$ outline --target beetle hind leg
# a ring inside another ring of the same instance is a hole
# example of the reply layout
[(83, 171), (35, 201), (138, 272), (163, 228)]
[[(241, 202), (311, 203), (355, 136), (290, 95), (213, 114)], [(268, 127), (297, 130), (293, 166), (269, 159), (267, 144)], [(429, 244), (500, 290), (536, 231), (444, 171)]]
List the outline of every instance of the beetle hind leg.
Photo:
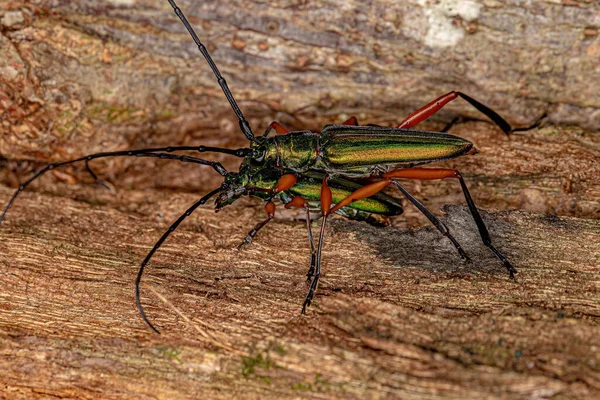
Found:
[[(461, 92), (456, 91), (452, 91), (436, 99), (412, 113), (399, 124), (396, 128), (409, 129), (428, 118), (442, 109), (445, 105), (459, 97), (463, 98), (466, 101), (483, 114), (489, 118), (508, 135), (513, 132), (513, 129), (508, 122), (492, 109), (467, 95)], [(445, 130), (449, 129), (448, 125)]]
[(413, 196), (401, 185), (397, 181), (393, 181), (393, 183), (403, 194), (421, 213), (427, 217), (430, 221), (438, 230), (441, 234), (449, 239), (455, 247), (462, 259), (466, 262), (470, 262), (470, 259), (461, 246), (451, 234), (447, 226), (443, 223), (432, 213), (417, 199)]
[[(469, 209), (476, 223), (481, 238), (485, 246), (489, 248), (497, 258), (501, 261), (508, 271), (511, 279), (514, 279), (514, 275), (516, 270), (504, 255), (492, 245), (491, 239), (488, 231), (472, 199), (462, 176), (457, 170), (436, 168), (406, 168), (388, 172), (381, 175), (382, 180), (364, 186), (354, 192), (339, 202), (328, 211), (335, 212), (355, 201), (374, 195), (384, 189), (398, 179), (427, 180), (437, 180), (447, 178), (454, 178), (459, 180), (466, 201)], [(469, 259), (460, 245), (450, 234), (447, 228), (417, 200), (412, 196), (400, 185), (396, 184), (398, 188), (419, 210), (425, 214), (441, 233), (449, 239), (457, 249), (458, 253), (465, 259)]]
[(509, 273), (510, 278), (514, 280), (514, 275), (517, 271), (515, 268), (501, 252), (493, 246), (489, 232), (478, 210), (473, 201), (469, 191), (463, 178), (458, 170), (437, 168), (410, 168), (406, 169), (400, 169), (383, 174), (383, 178), (394, 179), (400, 178), (416, 180), (437, 180), (447, 178), (453, 178), (458, 179), (469, 210), (477, 226), (483, 244), (490, 249), (495, 256), (500, 260)]

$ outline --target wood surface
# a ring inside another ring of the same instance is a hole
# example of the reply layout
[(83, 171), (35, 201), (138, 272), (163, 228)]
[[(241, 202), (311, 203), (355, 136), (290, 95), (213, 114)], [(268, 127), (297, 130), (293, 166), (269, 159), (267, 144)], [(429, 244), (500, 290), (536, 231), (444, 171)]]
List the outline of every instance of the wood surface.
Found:
[[(257, 135), (274, 119), (294, 129), (312, 129), (356, 115), (361, 123), (395, 124), (412, 111), (449, 90), (458, 89), (493, 107), (515, 126), (525, 126), (548, 112), (542, 128), (507, 136), (459, 100), (420, 127), (437, 130), (456, 115), (480, 119), (456, 125), (451, 132), (473, 141), (480, 154), (441, 164), (461, 170), (498, 247), (513, 261), (519, 271), (515, 282), (481, 242), (456, 181), (407, 183), (406, 187), (444, 220), (473, 260), (464, 265), (453, 248), (411, 205), (385, 229), (334, 217), (326, 230), (322, 280), (314, 303), (306, 316), (300, 316), (309, 257), (305, 225), (279, 206), (276, 221), (267, 226), (246, 251), (235, 248), (264, 214), (259, 200), (244, 199), (216, 214), (209, 206), (198, 209), (158, 251), (144, 278), (143, 301), (149, 317), (164, 333), (156, 336), (143, 324), (134, 305), (133, 284), (139, 263), (162, 233), (190, 205), (222, 180), (208, 168), (168, 161), (119, 158), (94, 162), (93, 168), (112, 190), (94, 185), (82, 166), (65, 168), (43, 177), (19, 197), (0, 229), (0, 399), (82, 398), (127, 399), (221, 398), (584, 399), (600, 397), (600, 143), (599, 126), (600, 6), (594, 1), (374, 1), (370, 2), (246, 1), (178, 1), (213, 55)], [(235, 148), (247, 145), (216, 82), (166, 1), (134, 0), (90, 1), (0, 1), (0, 203), (7, 201), (15, 187), (46, 163), (95, 152), (164, 145), (198, 144)], [(211, 157), (235, 172), (240, 161), (218, 155)]]

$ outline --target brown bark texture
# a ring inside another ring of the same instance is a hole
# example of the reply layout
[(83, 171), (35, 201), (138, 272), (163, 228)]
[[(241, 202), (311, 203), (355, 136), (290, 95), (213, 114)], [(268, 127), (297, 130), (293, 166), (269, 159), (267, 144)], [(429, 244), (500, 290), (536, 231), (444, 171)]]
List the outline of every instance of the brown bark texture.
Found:
[[(450, 132), (473, 141), (480, 153), (437, 165), (460, 169), (489, 228), (493, 242), (518, 268), (516, 282), (482, 243), (457, 181), (406, 183), (406, 188), (440, 216), (473, 260), (464, 264), (451, 244), (411, 205), (385, 228), (333, 217), (325, 231), (322, 278), (313, 306), (301, 317), (309, 258), (306, 230), (297, 213), (278, 208), (276, 217), (245, 250), (235, 248), (264, 214), (260, 200), (244, 198), (216, 215), (210, 205), (197, 209), (155, 254), (144, 278), (142, 301), (151, 320), (163, 333), (156, 336), (143, 324), (134, 305), (133, 286), (139, 264), (158, 238), (187, 207), (223, 180), (211, 168), (162, 160), (118, 158), (93, 161), (94, 170), (110, 190), (95, 185), (80, 164), (49, 172), (20, 195), (0, 229), (0, 399), (82, 398), (129, 399), (220, 398), (583, 399), (600, 397), (600, 100), (600, 7), (595, 0), (375, 1), (178, 1), (210, 51), (257, 135), (274, 119), (293, 129), (317, 129), (355, 115), (359, 122), (393, 126), (418, 107), (451, 90), (461, 90), (495, 109), (515, 126), (527, 126), (545, 113), (549, 114), (540, 128), (507, 136), (460, 99), (418, 127), (439, 130), (456, 115), (479, 120), (456, 124)], [(234, 115), (208, 67), (166, 0), (35, 0), (24, 2), (0, 0), (0, 202), (7, 201), (15, 188), (44, 164), (96, 152), (168, 145), (247, 146)], [(240, 159), (208, 155), (235, 172)]]

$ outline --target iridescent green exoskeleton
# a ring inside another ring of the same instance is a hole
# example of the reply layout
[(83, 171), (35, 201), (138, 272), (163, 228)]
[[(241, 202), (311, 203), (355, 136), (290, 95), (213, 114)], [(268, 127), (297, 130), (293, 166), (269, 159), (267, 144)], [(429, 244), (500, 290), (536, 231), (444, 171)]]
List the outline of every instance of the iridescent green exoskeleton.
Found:
[[(16, 198), (31, 182), (52, 169), (77, 162), (85, 162), (85, 167), (94, 180), (103, 185), (89, 166), (91, 160), (107, 157), (153, 157), (209, 166), (225, 178), (223, 183), (193, 204), (177, 219), (155, 244), (141, 263), (135, 284), (137, 306), (145, 323), (157, 333), (157, 329), (148, 321), (140, 301), (140, 283), (145, 267), (155, 252), (184, 219), (214, 196), (216, 211), (231, 204), (242, 196), (254, 196), (266, 201), (267, 218), (253, 228), (239, 247), (249, 245), (254, 237), (275, 215), (275, 198), (287, 206), (305, 209), (311, 257), (308, 273), (309, 289), (304, 301), (302, 312), (310, 305), (321, 273), (321, 258), (326, 222), (331, 213), (377, 225), (385, 224), (387, 217), (400, 215), (403, 210), (398, 200), (381, 191), (389, 186), (394, 186), (453, 244), (462, 258), (468, 260), (467, 255), (443, 223), (399, 183), (399, 179), (432, 180), (449, 178), (457, 179), (483, 242), (504, 265), (512, 278), (516, 271), (503, 254), (493, 246), (487, 229), (471, 197), (463, 178), (457, 170), (436, 168), (421, 168), (420, 165), (476, 153), (472, 143), (460, 137), (445, 133), (451, 124), (441, 132), (422, 131), (411, 129), (416, 125), (438, 111), (449, 102), (460, 97), (488, 117), (507, 134), (514, 131), (508, 123), (494, 111), (464, 93), (452, 91), (415, 111), (394, 128), (375, 126), (360, 126), (354, 117), (339, 125), (327, 125), (319, 132), (308, 131), (291, 131), (276, 122), (272, 123), (261, 137), (255, 136), (218, 68), (174, 0), (168, 0), (208, 63), (238, 120), (240, 129), (250, 143), (249, 148), (231, 149), (201, 146), (175, 146), (126, 151), (98, 153), (67, 161), (50, 164), (20, 185), (8, 202), (0, 219), (1, 223)], [(216, 152), (242, 158), (238, 173), (233, 173), (226, 170), (220, 163), (186, 155), (172, 154), (179, 151)], [(314, 245), (311, 227), (311, 214), (322, 222), (318, 243)], [(268, 135), (274, 130), (276, 135)]]

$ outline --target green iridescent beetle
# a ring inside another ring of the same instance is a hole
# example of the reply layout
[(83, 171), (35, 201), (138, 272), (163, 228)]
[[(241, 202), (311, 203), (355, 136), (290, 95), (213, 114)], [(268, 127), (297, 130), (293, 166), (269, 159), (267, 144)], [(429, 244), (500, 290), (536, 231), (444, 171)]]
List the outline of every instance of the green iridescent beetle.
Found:
[[(86, 169), (97, 182), (104, 185), (96, 176), (88, 164), (93, 159), (108, 157), (153, 157), (211, 166), (218, 173), (224, 177), (223, 183), (196, 202), (179, 217), (155, 244), (142, 262), (136, 280), (136, 304), (145, 323), (156, 332), (160, 332), (148, 321), (140, 300), (140, 283), (145, 267), (153, 255), (180, 223), (196, 209), (215, 196), (215, 209), (219, 210), (245, 195), (258, 197), (266, 201), (267, 217), (250, 231), (240, 246), (248, 245), (260, 229), (273, 219), (275, 214), (274, 199), (279, 199), (288, 207), (305, 208), (311, 259), (307, 277), (310, 286), (302, 308), (303, 314), (312, 301), (321, 272), (321, 257), (326, 221), (331, 213), (377, 225), (385, 223), (385, 218), (401, 214), (403, 210), (399, 201), (380, 191), (392, 184), (451, 241), (462, 258), (467, 260), (468, 256), (443, 223), (399, 183), (397, 179), (429, 180), (453, 178), (458, 180), (483, 242), (503, 264), (514, 279), (515, 269), (502, 253), (493, 246), (487, 229), (470, 195), (462, 176), (457, 170), (417, 167), (422, 164), (451, 159), (477, 152), (470, 141), (445, 133), (451, 124), (441, 132), (421, 131), (410, 129), (435, 113), (452, 100), (461, 97), (489, 118), (507, 134), (517, 130), (526, 130), (537, 126), (513, 130), (509, 124), (494, 111), (465, 94), (453, 91), (442, 96), (414, 112), (394, 128), (375, 126), (359, 126), (354, 116), (340, 125), (327, 125), (320, 132), (304, 131), (291, 131), (274, 121), (261, 137), (256, 137), (206, 48), (200, 41), (184, 15), (173, 0), (167, 0), (183, 23), (216, 76), (217, 80), (239, 121), (240, 130), (250, 142), (249, 148), (234, 149), (200, 146), (177, 146), (92, 154), (77, 159), (50, 164), (20, 185), (8, 202), (0, 219), (1, 223), (15, 199), (31, 182), (52, 169), (77, 162), (85, 162)], [(238, 173), (229, 172), (219, 163), (185, 155), (171, 154), (178, 151), (215, 152), (243, 158)], [(317, 246), (313, 242), (310, 211), (320, 211), (321, 227)], [(277, 135), (269, 135), (274, 130)]]

